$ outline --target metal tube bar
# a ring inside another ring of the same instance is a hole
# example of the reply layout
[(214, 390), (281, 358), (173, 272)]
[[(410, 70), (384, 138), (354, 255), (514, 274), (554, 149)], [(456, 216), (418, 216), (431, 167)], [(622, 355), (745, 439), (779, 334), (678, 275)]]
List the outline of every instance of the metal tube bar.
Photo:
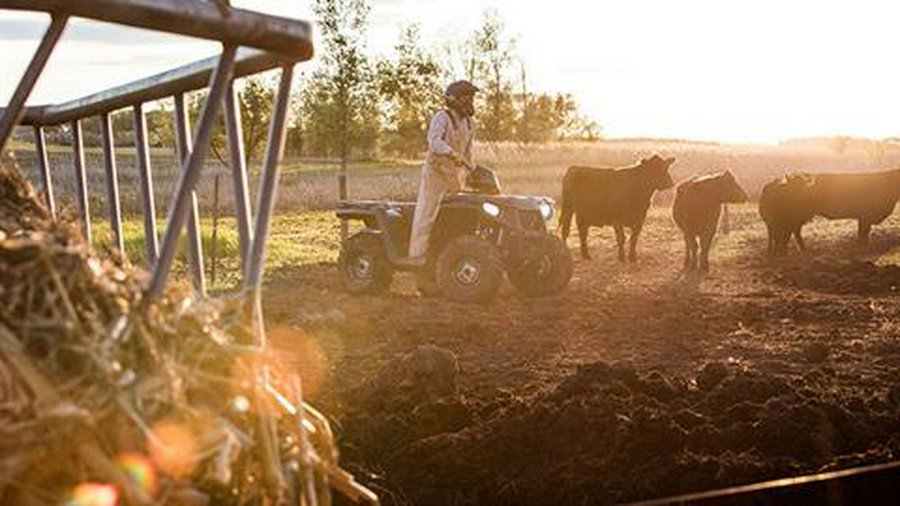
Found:
[(201, 174), (205, 158), (209, 149), (212, 133), (219, 108), (232, 77), (234, 68), (235, 50), (233, 46), (225, 46), (218, 67), (213, 75), (209, 93), (203, 108), (194, 141), (195, 147), (187, 158), (183, 160), (180, 178), (168, 216), (167, 225), (159, 256), (148, 287), (148, 300), (155, 300), (161, 295), (173, 260), (178, 238), (186, 221), (192, 194)]
[(92, 241), (90, 215), (85, 166), (85, 160), (83, 146), (83, 137), (81, 121), (77, 120), (72, 123), (74, 164), (77, 198), (83, 229), (84, 237), (87, 244), (90, 245)]
[(133, 107), (137, 166), (140, 178), (143, 209), (146, 254), (148, 264), (151, 268), (155, 264), (158, 254), (158, 238), (156, 226), (156, 215), (148, 138), (146, 117), (143, 108), (143, 104), (138, 104)]
[(42, 127), (34, 127), (34, 133), (36, 156), (41, 176), (45, 201), (52, 218), (56, 221), (56, 208), (48, 157), (46, 147), (44, 131)]
[(109, 210), (111, 228), (114, 235), (115, 247), (124, 258), (125, 254), (124, 241), (121, 225), (121, 217), (120, 200), (117, 176), (117, 166), (115, 156), (115, 149), (113, 132), (109, 114), (104, 114), (100, 116), (102, 144), (106, 175), (108, 204)]
[(280, 174), (280, 163), (283, 155), (285, 142), (288, 109), (293, 76), (293, 65), (284, 65), (282, 72), (269, 132), (268, 144), (259, 193), (253, 243), (247, 277), (244, 285), (245, 289), (259, 290), (261, 283), (264, 264), (266, 243), (269, 235), (270, 221), (276, 198), (278, 181)]
[(68, 17), (64, 15), (54, 15), (50, 25), (45, 34), (11, 99), (0, 120), (0, 154), (4, 150), (6, 143), (14, 128), (21, 120), (24, 113), (24, 107), (28, 97), (45, 66), (55, 46), (62, 34), (66, 25)]
[[(218, 63), (218, 57), (212, 57), (129, 83), (60, 104), (31, 107), (26, 108), (21, 124), (53, 125), (66, 123), (78, 119), (130, 107), (137, 103), (146, 103), (203, 88), (208, 86), (213, 71)], [(234, 74), (238, 77), (254, 74), (279, 67), (285, 62), (284, 57), (242, 47), (238, 52)]]
[(248, 180), (240, 112), (236, 91), (233, 82), (225, 96), (224, 112), (234, 191), (237, 225), (239, 236), (242, 279), (246, 275), (249, 263), (249, 258), (252, 241), (252, 231), (250, 226), (251, 214), (249, 199)]
[[(200, 226), (198, 221), (199, 211), (197, 196), (195, 191), (191, 191), (190, 196), (187, 230), (189, 245), (189, 261), (194, 287), (201, 294), (205, 294), (205, 277)], [(190, 121), (187, 108), (184, 99), (184, 95), (178, 95), (174, 96), (175, 104), (175, 125), (178, 157), (183, 171), (185, 167), (184, 162), (189, 158), (192, 151)]]
[(312, 30), (309, 22), (280, 17), (219, 5), (215, 2), (200, 0), (0, 0), (0, 8), (13, 9), (40, 10), (164, 32), (219, 41), (229, 45), (252, 47), (307, 60), (313, 57)]

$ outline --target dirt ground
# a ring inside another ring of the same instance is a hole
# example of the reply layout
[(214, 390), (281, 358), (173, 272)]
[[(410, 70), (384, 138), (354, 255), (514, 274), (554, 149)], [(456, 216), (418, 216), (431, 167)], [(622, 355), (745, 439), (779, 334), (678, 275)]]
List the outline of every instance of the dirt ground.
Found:
[(710, 275), (686, 275), (681, 268), (682, 243), (666, 209), (655, 209), (642, 237), (637, 265), (616, 262), (611, 229), (593, 232), (593, 261), (577, 260), (569, 289), (558, 297), (528, 300), (505, 287), (494, 304), (482, 307), (417, 297), (408, 277), (400, 275), (387, 296), (354, 298), (343, 293), (334, 265), (308, 266), (277, 274), (266, 289), (266, 308), (272, 343), (300, 358), (285, 365), (301, 369), (307, 391), (334, 419), (346, 463), (389, 504), (592, 504), (630, 501), (900, 458), (900, 337), (898, 333), (900, 268), (882, 261), (900, 243), (895, 222), (880, 226), (870, 248), (860, 252), (852, 242), (852, 224), (815, 224), (808, 235), (812, 252), (773, 262), (765, 258), (765, 237), (753, 206), (732, 210), (731, 233), (718, 239)]

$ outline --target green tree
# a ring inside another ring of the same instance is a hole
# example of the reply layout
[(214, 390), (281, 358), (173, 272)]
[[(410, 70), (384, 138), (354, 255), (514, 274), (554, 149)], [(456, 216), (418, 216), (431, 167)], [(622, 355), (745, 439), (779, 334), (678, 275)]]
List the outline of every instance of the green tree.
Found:
[[(245, 154), (245, 161), (248, 165), (262, 153), (268, 134), (275, 94), (274, 85), (269, 78), (263, 75), (254, 75), (243, 80), (238, 87), (238, 97)], [(228, 165), (228, 154), (227, 140), (223, 117), (221, 113), (217, 120), (211, 143), (211, 152), (223, 165)], [(191, 95), (189, 103), (189, 115), (192, 128), (196, 127), (199, 116), (208, 93), (203, 91)]]
[[(373, 153), (379, 129), (378, 116), (378, 101), (373, 70), (365, 53), (366, 32), (370, 7), (366, 0), (315, 0), (314, 9), (318, 22), (321, 57), (317, 69), (309, 76), (300, 98), (301, 120), (308, 150), (311, 154), (339, 157), (344, 175), (349, 159), (356, 153)], [(345, 180), (341, 180), (341, 195), (345, 195)]]
[(579, 113), (578, 105), (573, 96), (569, 94), (525, 94), (521, 97), (523, 104), (523, 111), (516, 123), (517, 139), (523, 142), (544, 142), (560, 140), (598, 140), (600, 131), (599, 125), (595, 122), (586, 118)]
[(484, 92), (480, 94), (481, 100), (479, 138), (488, 141), (499, 141), (512, 139), (516, 114), (512, 89), (512, 80), (509, 75), (514, 53), (515, 41), (506, 36), (504, 26), (496, 12), (486, 12), (482, 25), (474, 34), (469, 50), (465, 50), (466, 58), (466, 70)]
[(432, 54), (423, 49), (420, 38), (420, 28), (413, 24), (402, 31), (399, 42), (395, 47), (396, 56), (394, 60), (381, 60), (377, 66), (378, 88), (387, 119), (384, 135), (384, 146), (387, 151), (409, 157), (418, 156), (427, 148), (426, 133), (430, 119), (434, 112), (442, 106), (442, 85), (443, 69)]

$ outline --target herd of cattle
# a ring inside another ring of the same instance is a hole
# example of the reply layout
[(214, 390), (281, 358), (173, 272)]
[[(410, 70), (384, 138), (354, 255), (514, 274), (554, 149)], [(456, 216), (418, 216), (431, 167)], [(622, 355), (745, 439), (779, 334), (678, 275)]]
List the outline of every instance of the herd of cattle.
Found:
[[(786, 255), (790, 238), (794, 237), (800, 249), (806, 249), (801, 234), (802, 227), (816, 216), (832, 219), (856, 219), (859, 224), (858, 241), (866, 244), (872, 226), (881, 223), (891, 214), (900, 195), (900, 169), (873, 173), (789, 174), (768, 183), (763, 187), (759, 203), (759, 212), (768, 230), (768, 250), (771, 255)], [(564, 239), (569, 236), (573, 215), (579, 233), (581, 256), (590, 259), (587, 243), (589, 229), (593, 226), (613, 226), (616, 235), (619, 259), (625, 261), (626, 228), (630, 230), (628, 259), (633, 262), (637, 256), (636, 245), (654, 193), (675, 186), (668, 171), (676, 159), (653, 155), (632, 166), (619, 168), (570, 167), (564, 176), (562, 192), (561, 232)], [(718, 174), (692, 178), (678, 185), (673, 206), (673, 218), (683, 234), (686, 247), (685, 268), (708, 270), (710, 249), (718, 224), (723, 203), (745, 202), (749, 198), (729, 170)]]

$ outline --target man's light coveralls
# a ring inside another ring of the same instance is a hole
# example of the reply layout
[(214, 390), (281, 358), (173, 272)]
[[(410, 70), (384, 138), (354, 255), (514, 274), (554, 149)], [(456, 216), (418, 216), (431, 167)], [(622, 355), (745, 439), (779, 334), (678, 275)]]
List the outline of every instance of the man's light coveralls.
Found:
[(471, 118), (463, 118), (452, 110), (441, 110), (432, 119), (427, 136), (428, 140), (428, 151), (425, 162), (421, 170), (421, 180), (412, 227), (409, 251), (410, 258), (424, 260), (427, 250), (429, 237), (438, 214), (440, 203), (446, 194), (461, 189), (466, 169), (449, 155), (454, 155), (459, 159), (465, 160), (469, 164), (473, 163), (472, 153), (474, 138), (474, 123)]

